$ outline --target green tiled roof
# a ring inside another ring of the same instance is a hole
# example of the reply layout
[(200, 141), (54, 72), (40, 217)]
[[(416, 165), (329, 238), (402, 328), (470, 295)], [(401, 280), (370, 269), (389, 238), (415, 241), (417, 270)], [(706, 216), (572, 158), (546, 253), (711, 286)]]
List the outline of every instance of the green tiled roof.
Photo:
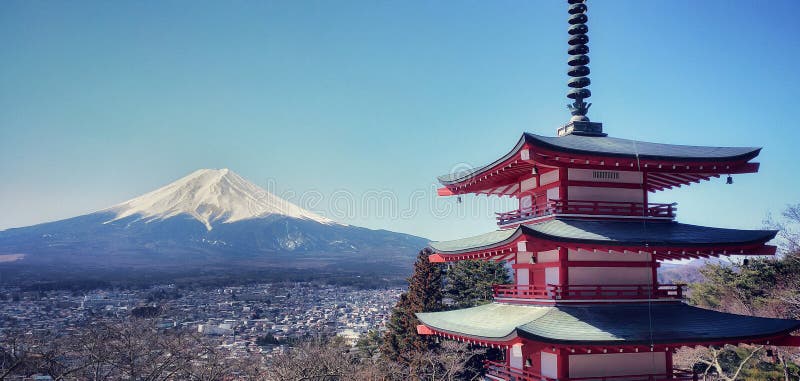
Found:
[(442, 254), (454, 254), (502, 245), (510, 242), (522, 233), (547, 240), (612, 245), (619, 245), (682, 246), (705, 246), (709, 245), (763, 243), (773, 238), (777, 232), (770, 230), (748, 230), (707, 227), (673, 222), (651, 221), (646, 222), (636, 221), (598, 221), (561, 218), (539, 223), (522, 225), (515, 229), (500, 230), (477, 236), (451, 241), (431, 242), (430, 247)]
[(529, 306), (492, 303), (476, 307), (451, 311), (428, 313), (417, 313), (416, 316), (426, 325), (447, 331), (469, 336), (498, 339), (506, 337), (514, 333), (517, 327), (536, 319), (549, 312), (551, 307)]
[(521, 336), (550, 342), (573, 343), (591, 342), (596, 343), (671, 343), (724, 340), (764, 337), (790, 332), (800, 327), (800, 321), (763, 318), (724, 313), (690, 306), (683, 303), (655, 303), (649, 304), (639, 304), (596, 305), (592, 306), (558, 306), (540, 318), (518, 327)]
[(457, 252), (466, 249), (488, 248), (513, 238), (519, 233), (517, 229), (508, 229), (504, 230), (499, 230), (471, 237), (456, 240), (446, 241), (432, 242), (428, 245), (438, 252)]
[(544, 236), (557, 240), (586, 241), (600, 243), (635, 244), (666, 245), (709, 245), (733, 243), (733, 244), (763, 242), (773, 238), (777, 232), (770, 230), (748, 230), (719, 228), (685, 224), (669, 221), (602, 221), (563, 219), (556, 219), (544, 223), (523, 225), (522, 229), (527, 232)]
[(455, 311), (416, 314), (424, 324), (438, 330), (487, 339), (505, 338), (514, 334), (541, 342), (557, 343), (594, 344), (594, 345), (707, 342), (712, 341), (732, 341), (754, 338), (760, 338), (786, 334), (800, 328), (800, 321), (792, 320), (763, 318), (723, 313), (694, 307), (678, 302), (666, 303), (642, 303), (603, 305), (573, 305), (537, 306), (513, 305), (497, 303)]
[(557, 151), (593, 155), (623, 157), (633, 158), (637, 156), (643, 159), (659, 159), (681, 161), (749, 160), (757, 156), (761, 148), (749, 147), (716, 147), (679, 145), (654, 143), (609, 137), (570, 135), (558, 137), (543, 136), (525, 132), (513, 149), (507, 154), (490, 164), (471, 170), (443, 175), (438, 178), (443, 185), (447, 185), (460, 182), (477, 175), (514, 156), (522, 147), (525, 143)]

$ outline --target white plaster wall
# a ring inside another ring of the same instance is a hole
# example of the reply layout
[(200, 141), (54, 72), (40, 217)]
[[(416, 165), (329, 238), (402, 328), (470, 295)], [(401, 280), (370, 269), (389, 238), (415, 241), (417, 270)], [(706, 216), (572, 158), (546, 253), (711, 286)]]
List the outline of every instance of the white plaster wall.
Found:
[(644, 352), (642, 353), (587, 354), (569, 356), (569, 377), (579, 378), (588, 377), (636, 375), (653, 374), (666, 374), (666, 357), (664, 352)]
[(570, 180), (581, 181), (606, 182), (623, 183), (634, 183), (641, 184), (643, 177), (641, 172), (629, 171), (622, 171), (608, 170), (602, 172), (615, 172), (619, 173), (619, 179), (595, 179), (592, 174), (598, 170), (569, 168), (568, 171), (568, 177)]
[(520, 209), (524, 210), (529, 209), (532, 207), (533, 203), (533, 199), (531, 195), (527, 195), (523, 197), (521, 197), (519, 203)]
[(548, 184), (557, 181), (559, 178), (559, 170), (555, 170), (548, 172), (544, 173), (539, 176), (540, 186)]
[(614, 268), (602, 267), (569, 267), (569, 285), (601, 285), (608, 284), (612, 285), (643, 284), (651, 284), (652, 270), (650, 267), (618, 267)]
[(559, 187), (556, 187), (548, 189), (546, 193), (548, 201), (552, 199), (559, 199)]
[(556, 262), (558, 261), (558, 251), (559, 250), (555, 249), (554, 250), (542, 251), (537, 254), (537, 263), (541, 263)]
[(568, 199), (573, 200), (602, 201), (623, 202), (643, 202), (643, 191), (640, 189), (614, 188), (581, 187), (579, 186), (570, 186), (568, 189)]
[(651, 259), (651, 253), (639, 252), (633, 253), (611, 252), (601, 251), (595, 252), (582, 249), (578, 250), (570, 249), (568, 251), (568, 257), (570, 261), (614, 261), (637, 262), (649, 262)]
[(532, 177), (531, 178), (525, 179), (520, 182), (520, 187), (521, 191), (524, 191), (532, 189), (536, 187), (537, 186), (536, 182), (536, 178)]
[(518, 252), (516, 256), (516, 263), (521, 264), (526, 264), (530, 263), (531, 258), (534, 254), (530, 252), (521, 251), (523, 252)]
[(509, 365), (514, 368), (522, 369), (523, 367), (522, 348), (522, 344), (515, 344), (510, 348)]
[(552, 378), (557, 378), (557, 355), (551, 353), (545, 352), (541, 352), (541, 375), (545, 377)]
[(530, 284), (529, 275), (529, 269), (525, 268), (519, 268), (521, 269), (517, 269), (516, 284), (519, 285), (528, 285)]
[(559, 268), (555, 267), (549, 267), (545, 269), (545, 284), (555, 284), (553, 285), (559, 284)]

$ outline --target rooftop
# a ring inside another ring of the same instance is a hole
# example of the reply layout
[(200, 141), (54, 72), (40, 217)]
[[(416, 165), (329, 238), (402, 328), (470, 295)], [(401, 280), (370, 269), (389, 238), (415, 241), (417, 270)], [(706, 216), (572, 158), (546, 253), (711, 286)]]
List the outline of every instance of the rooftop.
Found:
[(444, 175), (437, 178), (445, 187), (439, 190), (440, 195), (474, 193), (512, 195), (519, 190), (518, 183), (522, 177), (529, 175), (537, 169), (545, 171), (557, 168), (578, 168), (600, 170), (620, 170), (649, 172), (647, 189), (653, 192), (707, 180), (727, 174), (753, 173), (758, 171), (759, 164), (748, 162), (758, 155), (761, 149), (753, 147), (721, 147), (662, 144), (603, 136), (590, 136), (573, 134), (557, 137), (542, 136), (525, 132), (512, 150), (497, 160), (487, 165)]
[(423, 324), (438, 331), (482, 339), (502, 341), (518, 336), (549, 343), (604, 345), (668, 343), (723, 342), (735, 342), (786, 335), (800, 327), (800, 321), (754, 317), (725, 313), (694, 307), (679, 302), (669, 303), (639, 303), (620, 305), (571, 305), (535, 306), (494, 303), (471, 308), (444, 312), (418, 313), (417, 316)]
[(516, 229), (499, 230), (476, 236), (450, 241), (431, 242), (430, 247), (440, 254), (457, 254), (503, 246), (512, 243), (522, 235), (548, 241), (569, 242), (610, 246), (682, 247), (694, 247), (748, 245), (764, 243), (773, 238), (778, 232), (773, 230), (747, 230), (710, 227), (686, 224), (670, 221), (608, 221), (556, 218), (542, 222), (519, 225)]

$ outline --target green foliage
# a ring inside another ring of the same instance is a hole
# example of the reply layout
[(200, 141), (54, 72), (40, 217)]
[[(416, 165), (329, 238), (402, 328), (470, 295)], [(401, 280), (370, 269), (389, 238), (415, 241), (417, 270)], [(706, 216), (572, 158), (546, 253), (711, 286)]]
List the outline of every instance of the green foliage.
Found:
[(158, 316), (161, 312), (161, 308), (156, 306), (140, 306), (132, 309), (131, 311), (131, 315), (136, 318), (153, 318)]
[[(779, 241), (782, 253), (774, 257), (750, 258), (739, 263), (718, 264), (708, 264), (700, 270), (705, 280), (691, 285), (690, 302), (701, 307), (741, 314), (769, 317), (800, 319), (800, 244), (800, 234), (797, 228), (800, 223), (800, 203), (789, 207), (783, 214), (784, 220), (779, 222), (771, 222), (772, 226), (780, 230)], [(742, 368), (735, 379), (752, 380), (795, 380), (800, 378), (798, 366), (791, 361), (794, 357), (787, 348), (769, 347), (765, 350), (756, 352), (754, 356), (749, 357), (755, 348), (746, 346), (729, 346), (717, 351), (711, 349), (706, 352), (706, 359), (695, 364), (694, 369), (702, 373), (708, 369), (710, 374), (721, 372), (726, 375), (719, 379), (730, 379), (741, 364)], [(711, 364), (716, 361), (721, 369), (714, 369)]]
[(262, 346), (271, 345), (279, 345), (280, 341), (273, 335), (269, 333), (266, 334), (266, 335), (258, 337), (255, 341), (256, 345)]
[(793, 254), (777, 258), (759, 258), (751, 259), (745, 264), (709, 264), (700, 270), (705, 278), (705, 282), (692, 284), (690, 302), (699, 306), (720, 310), (757, 315), (790, 318), (798, 318), (798, 306), (785, 301), (798, 299), (800, 292), (797, 287), (800, 282), (800, 262)]
[[(755, 381), (780, 381), (785, 380), (785, 377), (788, 373), (789, 379), (794, 380), (798, 379), (798, 366), (790, 362), (788, 363), (781, 361), (776, 357), (766, 356), (764, 351), (759, 351), (760, 356), (755, 356), (744, 366), (736, 379)], [(742, 347), (728, 346), (718, 352), (717, 359), (724, 373), (730, 375), (734, 373), (741, 363), (747, 359), (753, 349), (752, 347)], [(694, 367), (694, 371), (700, 374), (704, 373), (708, 365), (698, 362)], [(708, 373), (711, 375), (717, 375), (717, 371), (712, 367)], [(784, 372), (784, 367), (788, 367), (787, 372)]]
[(446, 274), (446, 278), (445, 295), (453, 300), (453, 305), (458, 308), (469, 307), (487, 303), (492, 300), (492, 284), (505, 284), (510, 282), (510, 277), (508, 271), (503, 262), (473, 260), (457, 261), (449, 267)]
[(372, 357), (377, 354), (380, 348), (383, 344), (383, 337), (379, 331), (375, 330), (371, 330), (366, 333), (360, 336), (356, 343), (356, 348), (358, 348), (360, 352), (364, 354), (365, 357)]
[(428, 250), (423, 250), (419, 254), (414, 265), (414, 272), (409, 279), (409, 291), (401, 295), (400, 299), (393, 309), (388, 323), (381, 352), (388, 358), (403, 364), (412, 365), (420, 360), (425, 353), (435, 347), (436, 343), (431, 337), (418, 335), (415, 327), (420, 324), (414, 313), (437, 311), (442, 309), (442, 271), (441, 266), (430, 262), (427, 257), (432, 253)]

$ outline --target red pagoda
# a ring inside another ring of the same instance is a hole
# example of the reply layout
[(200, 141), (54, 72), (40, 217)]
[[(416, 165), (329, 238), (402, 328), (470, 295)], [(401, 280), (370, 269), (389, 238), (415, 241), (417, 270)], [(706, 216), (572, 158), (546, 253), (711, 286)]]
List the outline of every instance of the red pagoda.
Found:
[(585, 117), (589, 107), (588, 49), (586, 6), (583, 0), (569, 0), (570, 92), (572, 119), (553, 137), (524, 133), (510, 152), (484, 167), (440, 177), (442, 196), (469, 194), (504, 195), (518, 198), (518, 209), (497, 214), (498, 230), (478, 236), (430, 244), (432, 263), (471, 260), (507, 261), (513, 270), (514, 284), (494, 285), (494, 302), (467, 309), (419, 314), (418, 332), (503, 350), (505, 361), (485, 363), (488, 380), (696, 380), (692, 372), (673, 370), (672, 353), (680, 347), (749, 344), (800, 346), (800, 339), (789, 334), (800, 327), (800, 321), (763, 318), (722, 313), (683, 304), (683, 284), (659, 284), (657, 274), (661, 261), (740, 255), (773, 255), (777, 249), (768, 243), (777, 233), (769, 230), (740, 230), (692, 225), (676, 222), (676, 204), (649, 203), (649, 194), (727, 175), (758, 172), (759, 164), (753, 161), (761, 148), (685, 146), (644, 142), (608, 137), (602, 125)]

